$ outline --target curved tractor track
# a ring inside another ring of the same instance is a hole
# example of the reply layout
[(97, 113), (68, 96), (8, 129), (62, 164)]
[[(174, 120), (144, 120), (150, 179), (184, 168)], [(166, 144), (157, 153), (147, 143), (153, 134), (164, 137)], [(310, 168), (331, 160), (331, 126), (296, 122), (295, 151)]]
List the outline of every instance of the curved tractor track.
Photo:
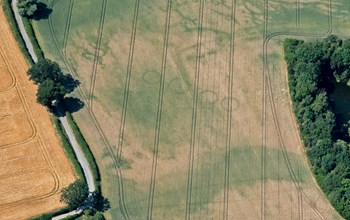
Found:
[[(278, 136), (278, 140), (282, 151), (283, 157), (287, 165), (288, 170), (292, 178), (293, 183), (298, 193), (299, 215), (299, 219), (303, 219), (303, 209), (302, 200), (303, 198), (310, 204), (308, 197), (300, 185), (297, 177), (292, 167), (289, 157), (288, 158), (286, 147), (284, 143), (283, 137), (279, 123), (274, 100), (274, 92), (271, 83), (268, 60), (268, 47), (269, 41), (275, 37), (284, 36), (294, 37), (296, 36), (303, 37), (324, 38), (329, 36), (332, 32), (333, 27), (332, 20), (332, 0), (329, 0), (328, 19), (328, 30), (323, 34), (317, 34), (305, 33), (301, 31), (300, 18), (300, 4), (299, 0), (297, 0), (297, 26), (300, 32), (276, 32), (268, 35), (268, 27), (267, 23), (268, 19), (268, 0), (265, 0), (265, 18), (264, 31), (265, 39), (263, 45), (263, 117), (263, 138), (262, 142), (263, 150), (263, 169), (265, 169), (266, 157), (266, 125), (266, 108), (267, 96), (270, 103), (270, 107), (272, 112), (275, 128)], [(312, 209), (317, 216), (321, 219), (325, 219), (321, 211), (316, 208), (311, 206)], [(262, 181), (262, 192), (264, 196), (264, 181)], [(266, 171), (262, 171), (263, 179)], [(298, 130), (296, 125), (294, 122), (295, 129)], [(264, 201), (262, 201), (262, 206), (264, 206)], [(303, 142), (299, 139), (300, 143)], [(261, 208), (264, 210), (264, 207)]]
[[(118, 155), (115, 155), (112, 147), (108, 141), (97, 119), (93, 112), (92, 107), (92, 100), (97, 71), (98, 63), (98, 59), (102, 38), (102, 34), (104, 22), (105, 13), (107, 5), (107, 0), (103, 0), (103, 6), (101, 12), (97, 45), (95, 52), (94, 61), (93, 74), (91, 78), (90, 94), (86, 95), (82, 88), (78, 84), (77, 89), (81, 97), (85, 103), (90, 103), (86, 107), (91, 118), (105, 146), (108, 150), (108, 153), (114, 162), (114, 167), (117, 173), (118, 179), (119, 203), (123, 217), (128, 220), (129, 219), (129, 215), (125, 204), (124, 197), (123, 179), (121, 170), (117, 164), (118, 164), (119, 159)], [(64, 48), (61, 47), (57, 38), (55, 34), (51, 16), (48, 19), (49, 26), (52, 38), (54, 39), (55, 46), (57, 50), (60, 54), (63, 61), (68, 70), (72, 73), (74, 77), (77, 77), (77, 74), (71, 66), (65, 54), (67, 43), (64, 43)], [(70, 4), (66, 27), (67, 31), (63, 42), (67, 42), (70, 25), (72, 14), (72, 10), (73, 4)], [(137, 0), (135, 6), (134, 21), (133, 36), (136, 34), (136, 27), (138, 15), (140, 0)], [(61, 0), (55, 0), (48, 6), (51, 8)], [(131, 45), (132, 45), (136, 37), (132, 37)], [(130, 45), (130, 54), (132, 54), (133, 49)]]
[[(261, 179), (262, 177), (261, 190), (262, 196), (261, 205), (262, 219), (265, 219), (265, 186), (266, 164), (266, 116), (268, 107), (271, 107), (274, 125), (276, 130), (281, 151), (294, 185), (297, 191), (298, 201), (299, 219), (303, 219), (303, 199), (310, 204), (310, 201), (306, 193), (298, 182), (298, 178), (290, 162), (282, 134), (274, 100), (274, 90), (273, 90), (270, 77), (268, 55), (268, 44), (273, 38), (281, 36), (289, 36), (312, 37), (320, 38), (329, 36), (332, 32), (332, 1), (329, 0), (328, 29), (325, 34), (313, 34), (303, 32), (301, 27), (300, 8), (300, 0), (296, 0), (296, 13), (297, 17), (296, 21), (296, 25), (299, 32), (282, 32), (268, 33), (268, 0), (264, 0), (264, 31), (263, 54), (263, 73), (262, 118), (263, 123), (262, 128), (262, 162)], [(135, 6), (130, 43), (129, 56), (126, 74), (124, 96), (119, 134), (119, 140), (117, 148), (117, 154), (115, 154), (98, 121), (93, 112), (93, 96), (98, 66), (98, 62), (102, 36), (107, 0), (103, 0), (96, 45), (90, 87), (87, 95), (79, 86), (78, 90), (85, 103), (88, 103), (87, 108), (91, 118), (103, 141), (108, 150), (110, 156), (114, 162), (118, 177), (119, 204), (124, 219), (130, 219), (129, 213), (125, 204), (124, 197), (123, 178), (121, 169), (117, 165), (122, 153), (129, 91), (133, 56), (139, 10), (140, 0), (135, 0)], [(229, 184), (230, 180), (229, 176), (230, 148), (231, 138), (229, 134), (231, 133), (232, 109), (232, 99), (228, 99), (227, 106), (228, 112), (226, 150), (224, 200), (223, 219), (228, 219)], [(66, 50), (74, 2), (74, 0), (71, 0), (68, 10), (67, 22), (62, 45), (60, 45), (55, 35), (51, 17), (49, 17), (49, 27), (57, 49), (60, 53), (63, 61), (69, 70), (77, 78), (77, 74), (73, 69), (69, 63), (66, 56)], [(232, 12), (230, 53), (230, 64), (228, 94), (232, 94), (232, 83), (234, 60), (234, 49), (236, 4), (236, 0), (232, 0)], [(186, 219), (190, 219), (191, 203), (191, 186), (193, 170), (194, 153), (190, 153), (189, 158), (188, 189), (186, 203)], [(152, 178), (149, 195), (148, 208), (148, 219), (152, 218), (154, 186), (157, 158), (157, 154), (154, 154), (152, 170)], [(195, 135), (196, 117), (196, 105), (198, 101), (198, 86), (194, 85), (194, 90), (192, 119), (191, 152), (193, 152)], [(162, 83), (161, 85), (158, 106), (157, 123), (157, 129), (161, 122), (162, 94)], [(166, 61), (166, 51), (168, 27), (168, 22), (170, 22), (170, 12), (168, 11), (163, 55), (163, 65)], [(201, 23), (198, 28), (197, 50), (197, 63), (200, 63)], [(321, 219), (325, 219), (320, 210), (315, 207), (311, 207), (315, 214)], [(157, 153), (157, 136), (159, 136), (159, 129), (156, 130), (155, 148)], [(198, 82), (199, 64), (197, 64), (196, 78), (195, 82)], [(50, 7), (53, 8), (56, 3), (61, 0), (54, 0)], [(165, 71), (165, 65), (162, 66), (162, 71)], [(203, 7), (204, 1), (201, 1), (201, 8)], [(200, 22), (203, 18), (200, 14)]]

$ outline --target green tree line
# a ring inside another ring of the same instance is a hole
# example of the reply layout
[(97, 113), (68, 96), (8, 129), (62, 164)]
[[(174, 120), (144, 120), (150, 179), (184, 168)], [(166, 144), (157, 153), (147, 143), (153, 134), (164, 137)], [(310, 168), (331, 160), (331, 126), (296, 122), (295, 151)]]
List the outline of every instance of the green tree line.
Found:
[(288, 76), (290, 93), (296, 118), (299, 125), (301, 137), (307, 150), (307, 154), (315, 176), (319, 184), (328, 197), (335, 209), (346, 219), (350, 219), (350, 155), (348, 139), (340, 139), (336, 134), (336, 119), (333, 108), (329, 100), (329, 90), (330, 84), (334, 82), (350, 84), (350, 40), (344, 40), (332, 35), (321, 41), (307, 42), (301, 40), (286, 38), (283, 45), (285, 54), (285, 59), (288, 65)]

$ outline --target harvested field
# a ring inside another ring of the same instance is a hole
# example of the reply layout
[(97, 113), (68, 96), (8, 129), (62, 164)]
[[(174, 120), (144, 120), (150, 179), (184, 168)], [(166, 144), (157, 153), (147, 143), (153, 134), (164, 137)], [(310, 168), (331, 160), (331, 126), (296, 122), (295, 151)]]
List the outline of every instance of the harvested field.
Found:
[(342, 0), (238, 0), (220, 1), (150, 0), (110, 1), (58, 0), (48, 2), (53, 11), (48, 20), (35, 22), (34, 27), (40, 43), (46, 55), (60, 63), (81, 82), (77, 95), (85, 102), (85, 108), (75, 114), (78, 124), (92, 148), (102, 173), (102, 189), (112, 205), (106, 216), (113, 219), (341, 219), (317, 185), (310, 170), (293, 116), (287, 84), (287, 69), (283, 60), (282, 41), (289, 36), (312, 39), (323, 38), (332, 33), (344, 36), (348, 36), (350, 4)]
[(9, 26), (2, 10), (0, 10), (0, 123), (0, 219), (5, 220), (24, 219), (61, 208), (65, 205), (59, 201), (59, 191), (75, 180), (75, 176), (71, 166), (61, 146), (48, 113), (44, 107), (36, 103), (36, 92), (37, 88), (28, 78), (26, 74), (28, 65), (23, 57), (11, 32)]

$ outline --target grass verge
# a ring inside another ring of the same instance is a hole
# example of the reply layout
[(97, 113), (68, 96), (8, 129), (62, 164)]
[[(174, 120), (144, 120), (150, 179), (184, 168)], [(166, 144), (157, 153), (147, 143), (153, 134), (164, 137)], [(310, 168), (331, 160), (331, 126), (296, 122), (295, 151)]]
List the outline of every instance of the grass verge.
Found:
[(4, 12), (6, 16), (12, 32), (15, 38), (22, 53), (29, 64), (31, 65), (33, 64), (33, 60), (32, 60), (30, 55), (27, 49), (24, 41), (18, 29), (19, 29), (16, 21), (14, 15), (11, 5), (12, 0), (6, 0), (2, 1), (2, 7)]
[[(14, 13), (11, 7), (12, 0), (4, 0), (3, 3), (3, 9), (9, 22), (12, 31), (15, 37), (16, 41), (17, 41), (22, 52), (25, 56), (26, 59), (32, 66), (33, 62), (29, 53), (27, 49), (24, 41), (19, 31), (19, 29), (17, 23), (15, 19)], [(25, 18), (22, 17), (22, 19), (24, 27), (33, 46), (34, 51), (39, 60), (44, 58), (44, 56), (43, 52), (41, 49), (38, 43), (33, 29), (31, 23), (29, 19)]]
[(97, 191), (100, 191), (100, 173), (94, 157), (85, 139), (81, 133), (80, 130), (71, 114), (72, 113), (66, 112), (66, 117), (69, 124), (76, 138), (76, 139), (88, 162), (92, 172), (93, 173), (94, 181)]

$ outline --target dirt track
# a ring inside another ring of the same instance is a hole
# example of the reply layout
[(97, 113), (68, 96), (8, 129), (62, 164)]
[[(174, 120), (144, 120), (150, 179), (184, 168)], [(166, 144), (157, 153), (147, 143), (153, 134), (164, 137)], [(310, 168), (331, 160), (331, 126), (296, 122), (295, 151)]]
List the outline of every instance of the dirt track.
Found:
[(0, 12), (0, 68), (0, 182), (1, 186), (0, 191), (0, 219), (22, 219), (37, 215), (63, 207), (63, 204), (59, 202), (59, 191), (75, 180), (75, 176), (68, 160), (61, 147), (48, 113), (45, 108), (36, 103), (35, 98), (37, 87), (31, 83), (26, 75), (28, 66), (22, 55), (12, 34), (6, 19), (2, 10)]

